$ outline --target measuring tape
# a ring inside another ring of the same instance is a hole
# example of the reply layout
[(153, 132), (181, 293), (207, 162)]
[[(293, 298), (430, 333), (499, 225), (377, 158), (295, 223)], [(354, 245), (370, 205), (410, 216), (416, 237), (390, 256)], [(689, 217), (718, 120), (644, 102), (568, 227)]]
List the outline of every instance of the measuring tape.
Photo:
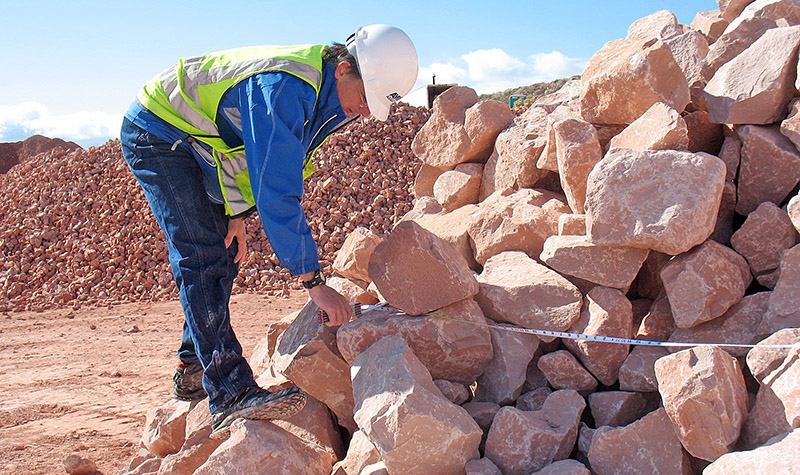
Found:
[[(793, 344), (752, 344), (718, 343), (680, 342), (667, 342), (635, 339), (607, 336), (547, 330), (541, 330), (497, 325), (493, 324), (473, 322), (456, 318), (439, 312), (429, 312), (423, 315), (445, 318), (452, 321), (500, 330), (549, 337), (617, 344), (663, 347), (692, 347), (706, 345), (711, 345), (720, 347), (739, 348), (774, 348), (789, 349), (796, 345), (800, 345), (800, 342)], [(367, 311), (378, 310), (390, 311), (399, 316), (403, 315), (410, 316), (401, 310), (391, 307), (386, 302), (374, 305), (360, 305), (356, 303), (350, 303), (356, 317)], [(327, 314), (320, 309), (318, 316), (320, 323), (327, 322)]]

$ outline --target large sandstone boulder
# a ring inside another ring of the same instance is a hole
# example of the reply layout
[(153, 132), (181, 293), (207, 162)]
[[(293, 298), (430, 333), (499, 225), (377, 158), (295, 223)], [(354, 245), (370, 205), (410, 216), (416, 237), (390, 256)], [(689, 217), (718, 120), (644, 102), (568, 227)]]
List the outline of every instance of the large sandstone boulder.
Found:
[(464, 163), (456, 166), (453, 170), (442, 173), (437, 179), (433, 187), (433, 195), (445, 210), (452, 211), (465, 205), (477, 203), (480, 189), (480, 184), (483, 171), (483, 165), (476, 163)]
[(589, 395), (588, 399), (591, 413), (597, 427), (606, 426), (618, 427), (630, 424), (650, 413), (657, 405), (656, 399), (642, 393), (622, 391), (599, 391)]
[(738, 17), (747, 6), (755, 0), (716, 0), (722, 17), (729, 23)]
[(752, 279), (747, 263), (744, 258), (735, 251), (712, 240), (708, 240), (703, 244), (675, 258), (665, 265), (661, 273), (676, 325), (681, 328), (689, 328), (721, 316), (732, 306), (741, 300)]
[[(597, 286), (586, 295), (586, 303), (583, 307), (580, 317), (570, 328), (570, 332), (592, 335), (598, 335), (625, 338), (631, 338), (633, 321), (632, 307), (630, 302), (620, 290)], [(564, 340), (564, 345), (577, 356), (586, 367), (602, 384), (609, 386), (615, 383), (618, 378), (619, 369), (627, 357), (629, 350), (629, 345), (596, 342), (585, 340)]]
[(377, 450), (389, 473), (419, 474), (442, 473), (458, 473), (475, 454), (479, 446), (482, 430), (464, 409), (449, 402), (434, 384), (429, 372), (414, 354), (401, 337), (389, 336), (378, 341), (354, 360), (352, 374), (353, 393), (356, 401), (355, 419), (359, 427)]
[(789, 105), (789, 112), (785, 120), (781, 122), (780, 130), (783, 135), (791, 140), (799, 151), (800, 149), (800, 99), (793, 99)]
[(736, 212), (742, 215), (748, 215), (766, 200), (778, 205), (788, 196), (800, 180), (800, 152), (789, 139), (780, 133), (778, 124), (769, 126), (749, 125), (737, 126), (736, 131), (742, 143), (740, 168), (738, 180), (738, 195)]
[(295, 319), (278, 339), (276, 349), (273, 355), (273, 369), (283, 375), (311, 396), (322, 402), (334, 412), (341, 425), (352, 432), (357, 428), (352, 418), (354, 404), (351, 385), (349, 383), (349, 364), (342, 358), (336, 345), (336, 329), (320, 324), (317, 317), (318, 307), (310, 300)]
[(599, 427), (592, 437), (588, 457), (593, 473), (600, 475), (614, 475), (619, 473), (648, 475), (657, 473), (688, 474), (692, 473), (690, 460), (675, 432), (665, 410), (661, 408), (630, 424), (622, 427)]
[(701, 11), (696, 14), (690, 26), (692, 29), (703, 34), (707, 40), (708, 44), (714, 43), (722, 34), (729, 23), (730, 22), (723, 18), (719, 9), (715, 10)]
[(762, 382), (771, 373), (780, 366), (789, 354), (791, 348), (775, 348), (770, 345), (792, 345), (800, 342), (800, 328), (787, 328), (776, 332), (770, 336), (761, 341), (747, 353), (746, 362), (750, 372), (757, 381)]
[(785, 328), (800, 327), (800, 286), (796, 283), (800, 282), (800, 245), (797, 245), (784, 252), (780, 268), (780, 276), (774, 290), (770, 295), (768, 311), (758, 331), (762, 334), (767, 334)]
[(436, 97), (430, 118), (417, 134), (412, 143), (412, 150), (423, 162), (431, 166), (446, 170), (465, 162), (485, 162), (490, 155), (497, 135), (513, 121), (514, 115), (506, 104), (495, 101), (480, 101), (475, 91), (467, 87), (454, 86)]
[(153, 454), (162, 457), (177, 452), (184, 443), (187, 414), (195, 404), (185, 401), (171, 400), (158, 407), (146, 412), (145, 428), (140, 443)]
[(638, 150), (687, 150), (689, 146), (689, 136), (686, 122), (676, 110), (661, 102), (657, 102), (609, 142), (609, 148), (628, 148)]
[(735, 452), (723, 455), (703, 470), (703, 475), (748, 475), (766, 470), (770, 473), (794, 473), (800, 465), (800, 428), (793, 431), (781, 434), (769, 440), (762, 446), (751, 451)]
[(582, 295), (576, 287), (559, 274), (538, 263), (521, 252), (507, 251), (492, 257), (487, 261), (482, 272), (478, 277), (480, 289), (476, 299), (486, 316), (494, 320), (511, 323), (526, 328), (565, 331), (579, 318), (582, 304)]
[(655, 362), (660, 358), (669, 354), (667, 348), (651, 346), (635, 346), (619, 369), (619, 389), (625, 391), (634, 391), (643, 393), (652, 392), (656, 392), (658, 388), (655, 372)]
[(708, 53), (709, 49), (709, 41), (701, 32), (690, 30), (679, 35), (665, 40), (677, 63), (682, 70), (689, 86), (692, 105), (696, 108), (703, 108), (705, 101), (703, 95), (703, 89), (707, 81), (702, 74), (702, 69), (704, 64), (704, 60)]
[(546, 400), (542, 409), (538, 411), (522, 411), (509, 406), (502, 408), (494, 418), (486, 443), (486, 457), (492, 460), (505, 475), (526, 475), (541, 469), (553, 462), (568, 458), (577, 440), (579, 421), (586, 404), (583, 398), (573, 390), (566, 389), (553, 392)]
[[(478, 267), (469, 237), (468, 230), (473, 220), (473, 216), (479, 209), (477, 205), (465, 205), (449, 213), (440, 207), (429, 212), (415, 212), (416, 208), (406, 215), (403, 220), (411, 219), (422, 227), (444, 240), (455, 246), (471, 269), (477, 269)], [(424, 201), (418, 200), (417, 205)]]
[(630, 124), (657, 102), (663, 102), (678, 111), (683, 111), (690, 100), (688, 84), (683, 72), (676, 62), (668, 46), (662, 41), (655, 39), (630, 40), (622, 39), (608, 42), (590, 58), (582, 74), (581, 111), (584, 119), (593, 124)]
[(478, 290), (477, 282), (466, 262), (455, 247), (412, 221), (402, 221), (373, 251), (369, 266), (369, 275), (380, 293), (390, 305), (400, 309), (411, 315), (419, 315), (474, 296)]
[(505, 251), (522, 251), (535, 258), (541, 253), (545, 241), (548, 237), (558, 234), (558, 222), (560, 215), (571, 211), (563, 196), (546, 190), (522, 189), (508, 195), (496, 193), (481, 203), (468, 230), (469, 235), (474, 246), (476, 261), (483, 266), (491, 257)]
[(498, 325), (490, 329), (493, 352), (493, 357), (477, 380), (478, 385), (475, 391), (475, 400), (480, 401), (486, 401), (504, 405), (514, 402), (520, 395), (525, 382), (528, 365), (533, 359), (539, 344), (538, 338), (533, 335), (513, 331), (515, 327), (508, 325)]
[(574, 213), (583, 214), (584, 208), (587, 179), (589, 174), (593, 168), (602, 158), (603, 154), (595, 127), (588, 123), (577, 119), (565, 119), (553, 124), (556, 148), (557, 164), (561, 185), (571, 209)]
[(785, 117), (787, 104), (796, 91), (792, 82), (796, 75), (796, 62), (798, 47), (800, 43), (800, 26), (769, 29), (746, 50), (724, 65), (715, 73), (705, 88), (705, 97), (710, 118), (713, 122), (733, 124), (771, 124)]
[(593, 242), (600, 244), (612, 244), (650, 249), (672, 255), (680, 254), (705, 241), (713, 232), (722, 196), (726, 173), (725, 167), (721, 160), (708, 154), (673, 151), (638, 151), (627, 149), (610, 150), (589, 176), (587, 189), (586, 212), (587, 234)]
[(668, 10), (661, 10), (637, 20), (629, 26), (628, 32), (626, 38), (630, 40), (633, 39), (650, 39), (657, 38), (662, 40), (674, 37), (684, 32), (684, 26), (679, 23), (674, 13)]
[(750, 214), (742, 225), (731, 237), (731, 246), (746, 259), (755, 276), (776, 270), (779, 266), (783, 252), (796, 244), (799, 236), (786, 211), (769, 201), (760, 204), (757, 209)]
[(434, 379), (445, 379), (470, 385), (482, 374), (493, 357), (492, 342), (483, 313), (473, 299), (466, 299), (440, 309), (438, 313), (446, 315), (454, 319), (437, 316), (407, 316), (396, 310), (380, 308), (364, 312), (361, 317), (339, 328), (337, 335), (337, 345), (344, 359), (352, 364), (356, 357), (365, 351), (374, 343), (387, 336), (394, 335), (402, 336), (416, 355), (429, 371)]
[(335, 464), (332, 469), (332, 474), (339, 475), (360, 474), (363, 468), (380, 461), (380, 455), (366, 436), (363, 431), (357, 430), (352, 436), (348, 448), (346, 456)]
[(348, 235), (337, 254), (333, 264), (334, 270), (347, 279), (363, 281), (369, 283), (370, 279), (367, 270), (371, 254), (375, 247), (381, 242), (382, 238), (369, 229), (364, 227), (358, 227)]
[(737, 360), (721, 349), (711, 346), (700, 346), (681, 351), (659, 359), (655, 365), (658, 388), (665, 408), (683, 445), (690, 454), (697, 458), (712, 461), (731, 450), (738, 438), (748, 410), (747, 392), (743, 375)]
[(547, 265), (560, 273), (574, 276), (603, 286), (627, 290), (637, 275), (642, 265), (650, 252), (645, 249), (608, 245), (600, 245), (592, 243), (586, 236), (551, 236), (545, 242), (540, 259)]
[(556, 390), (565, 389), (572, 389), (585, 396), (591, 393), (596, 389), (598, 384), (596, 379), (592, 376), (570, 352), (565, 350), (560, 350), (542, 355), (537, 362), (537, 366), (547, 378), (548, 383)]

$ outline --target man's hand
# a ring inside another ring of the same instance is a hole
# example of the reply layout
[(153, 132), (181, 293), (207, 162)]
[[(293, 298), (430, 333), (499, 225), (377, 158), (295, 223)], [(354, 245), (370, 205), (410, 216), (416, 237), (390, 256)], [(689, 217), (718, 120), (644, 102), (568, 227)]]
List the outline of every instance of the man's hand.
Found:
[(228, 223), (228, 232), (224, 240), (226, 248), (230, 247), (234, 238), (236, 238), (238, 246), (237, 254), (234, 259), (235, 264), (241, 262), (247, 254), (247, 239), (246, 230), (243, 218), (237, 218), (233, 219), (230, 219)]
[(311, 299), (320, 309), (325, 311), (329, 317), (329, 322), (325, 323), (328, 326), (337, 326), (345, 324), (349, 322), (352, 316), (352, 309), (346, 299), (335, 290), (324, 284), (313, 287), (309, 291), (309, 295)]

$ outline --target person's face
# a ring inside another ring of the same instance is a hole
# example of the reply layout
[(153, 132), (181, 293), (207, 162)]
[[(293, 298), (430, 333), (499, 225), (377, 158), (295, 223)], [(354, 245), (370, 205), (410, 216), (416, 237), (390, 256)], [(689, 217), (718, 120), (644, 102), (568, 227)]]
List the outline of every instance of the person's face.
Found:
[(335, 71), (337, 93), (344, 112), (348, 115), (360, 114), (365, 118), (370, 116), (370, 112), (365, 95), (363, 81), (351, 71), (354, 66), (347, 62), (342, 62), (337, 67)]

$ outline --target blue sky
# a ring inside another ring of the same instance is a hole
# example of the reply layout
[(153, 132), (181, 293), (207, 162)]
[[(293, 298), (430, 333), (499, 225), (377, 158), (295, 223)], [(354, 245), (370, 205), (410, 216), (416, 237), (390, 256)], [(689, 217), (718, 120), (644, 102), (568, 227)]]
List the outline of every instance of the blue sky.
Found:
[(508, 1), (504, 2), (471, 1), (449, 2), (407, 0), (403, 2), (353, 1), (346, 2), (292, 1), (164, 1), (75, 0), (67, 2), (1, 0), (0, 47), (4, 65), (0, 95), (0, 142), (16, 142), (36, 133), (75, 141), (84, 146), (98, 145), (117, 135), (120, 119), (142, 84), (183, 56), (254, 44), (288, 44), (341, 42), (357, 26), (383, 22), (403, 28), (416, 44), (421, 69), (417, 87), (424, 87), (436, 72), (436, 83), (455, 82), (483, 93), (579, 74), (586, 60), (607, 42), (624, 36), (633, 21), (664, 8), (673, 12), (681, 23), (690, 24), (698, 11), (717, 9), (715, 0)]

